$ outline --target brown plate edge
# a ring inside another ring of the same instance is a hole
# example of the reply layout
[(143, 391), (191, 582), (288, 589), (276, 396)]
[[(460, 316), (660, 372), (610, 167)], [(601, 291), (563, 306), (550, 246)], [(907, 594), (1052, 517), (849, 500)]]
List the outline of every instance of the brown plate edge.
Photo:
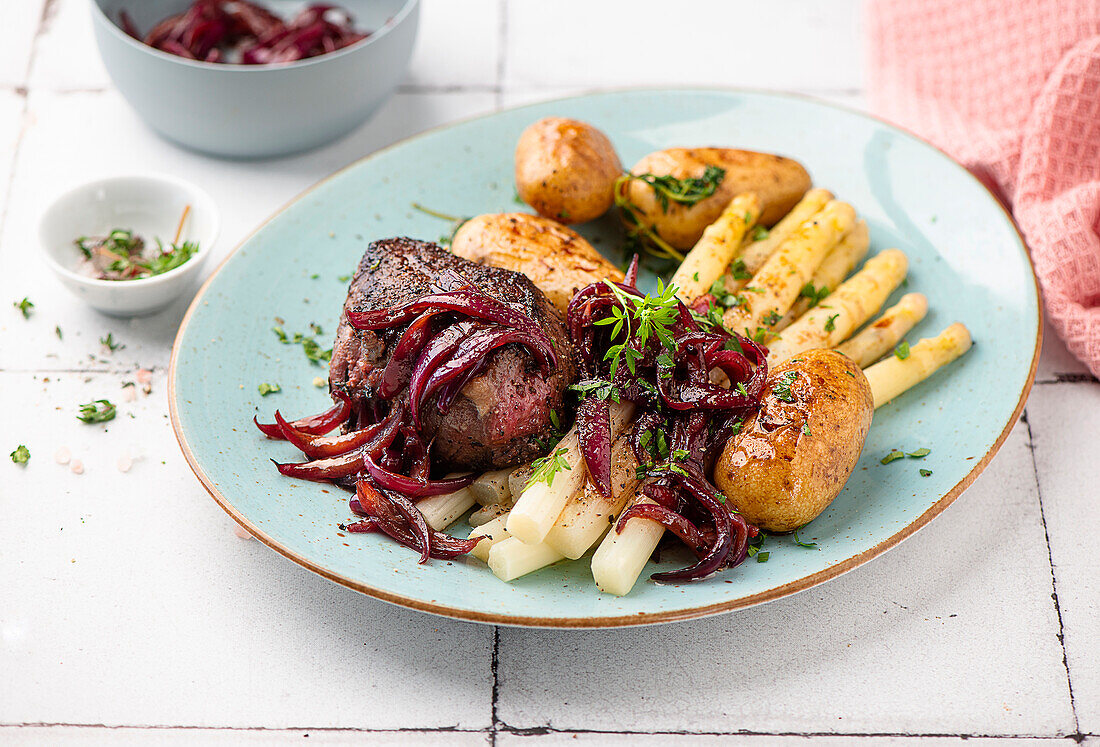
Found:
[[(1036, 340), (1029, 372), (1015, 409), (995, 441), (970, 472), (925, 512), (892, 536), (859, 554), (801, 579), (755, 594), (707, 606), (623, 616), (552, 618), (493, 614), (432, 603), (387, 592), (335, 573), (285, 548), (262, 532), (237, 510), (214, 486), (198, 464), (188, 444), (179, 420), (175, 386), (177, 359), (184, 330), (210, 284), (236, 252), (268, 223), (311, 192), (342, 173), (375, 156), (437, 131), (498, 114), (504, 109), (442, 124), (398, 141), (364, 156), (318, 181), (283, 205), (245, 237), (220, 263), (198, 290), (181, 321), (172, 349), (168, 374), (168, 398), (170, 419), (174, 433), (189, 467), (218, 505), (253, 536), (286, 558), (333, 582), (380, 600), (415, 610), (466, 621), (510, 626), (571, 629), (624, 627), (683, 621), (757, 605), (797, 593), (829, 581), (871, 560), (915, 533), (948, 507), (983, 471), (1001, 447), (1021, 415), (1035, 380), (1043, 336), (1044, 312), (1040, 288), (1025, 238), (1011, 214), (993, 191), (943, 150), (906, 129), (875, 115), (809, 96), (785, 92), (708, 86), (676, 89), (682, 91), (764, 94), (812, 102), (874, 120), (904, 133), (940, 152), (989, 193), (1017, 234), (1024, 249), (1035, 287), (1037, 306)], [(603, 89), (582, 94), (670, 90), (664, 87), (639, 86)], [(577, 98), (569, 96), (511, 108), (516, 109)]]

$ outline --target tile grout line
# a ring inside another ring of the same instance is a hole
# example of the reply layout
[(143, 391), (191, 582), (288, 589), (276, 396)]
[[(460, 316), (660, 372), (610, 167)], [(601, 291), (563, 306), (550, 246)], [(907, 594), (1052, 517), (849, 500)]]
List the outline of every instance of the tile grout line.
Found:
[(1072, 679), (1068, 662), (1068, 655), (1065, 647), (1063, 618), (1057, 591), (1058, 586), (1051, 547), (1049, 531), (1046, 518), (1041, 486), (1035, 453), (1035, 442), (1026, 407), (1022, 419), (1026, 426), (1028, 437), (1028, 445), (1031, 458), (1041, 521), (1044, 531), (1044, 536), (1048, 552), (1048, 560), (1051, 576), (1051, 596), (1058, 622), (1058, 632), (1057, 637), (1063, 652), (1063, 664), (1066, 674), (1066, 679), (1074, 725), (1075, 734), (1070, 736), (1080, 742), (1085, 738), (1081, 733), (1079, 720), (1076, 708)]
[[(637, 731), (575, 728), (535, 727), (512, 727), (502, 724), (500, 731), (517, 736), (537, 737), (553, 734), (632, 735), (699, 736), (818, 737), (877, 738), (889, 737), (915, 739), (938, 738), (970, 738), (1014, 740), (1025, 739), (1059, 740), (1071, 739), (1078, 743), (1097, 734), (992, 734), (952, 732), (832, 732), (762, 731), (744, 730), (725, 732), (715, 731), (665, 730)], [(197, 725), (118, 725), (54, 722), (25, 722), (19, 723), (0, 724), (0, 730), (25, 728), (58, 729), (66, 728), (129, 731), (174, 731), (283, 732), (351, 733), (374, 734), (425, 733), (486, 734), (492, 737), (492, 730), (463, 728), (454, 726), (374, 728), (364, 727), (324, 727), (209, 726)]]
[(496, 81), (494, 96), (494, 108), (499, 111), (503, 105), (504, 84), (507, 49), (508, 27), (508, 0), (498, 0), (498, 11), (499, 15), (497, 32), (498, 48), (498, 54), (495, 73)]
[(47, 26), (54, 11), (55, 0), (45, 0), (37, 27), (33, 36), (22, 83), (14, 88), (16, 94), (21, 96), (23, 100), (22, 110), (20, 114), (20, 126), (13, 151), (11, 164), (7, 179), (7, 190), (3, 205), (0, 205), (0, 235), (2, 235), (6, 222), (8, 209), (12, 198), (14, 183), (20, 154), (28, 127), (30, 83), (30, 77), (34, 62), (38, 42)]
[(497, 743), (497, 738), (499, 731), (503, 725), (499, 718), (498, 712), (499, 694), (499, 649), (500, 631), (499, 626), (493, 625), (493, 644), (490, 663), (492, 678), (491, 703), (491, 724), (487, 736), (490, 747), (495, 747)]

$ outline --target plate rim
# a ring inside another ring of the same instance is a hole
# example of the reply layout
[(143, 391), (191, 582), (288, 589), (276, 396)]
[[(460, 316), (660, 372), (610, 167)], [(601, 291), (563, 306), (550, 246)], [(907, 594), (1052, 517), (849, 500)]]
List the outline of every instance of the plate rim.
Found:
[[(818, 586), (866, 563), (907, 539), (945, 510), (982, 473), (1003, 444), (1020, 417), (1034, 383), (1043, 340), (1045, 317), (1041, 291), (1026, 239), (1008, 209), (993, 190), (942, 149), (909, 130), (879, 116), (805, 94), (740, 87), (702, 86), (626, 86), (605, 88), (508, 107), (443, 123), (368, 153), (320, 179), (279, 207), (236, 244), (199, 288), (183, 316), (173, 342), (168, 372), (168, 394), (169, 414), (173, 432), (190, 469), (217, 504), (255, 538), (284, 557), (330, 581), (376, 599), (410, 609), (464, 621), (505, 626), (562, 629), (591, 629), (631, 627), (676, 622), (709, 616), (766, 603)], [(194, 312), (199, 308), (211, 283), (245, 244), (284, 212), (329, 181), (367, 161), (419, 139), (450, 128), (514, 111), (595, 96), (632, 92), (706, 93), (763, 95), (819, 105), (867, 119), (897, 131), (939, 152), (960, 172), (987, 192), (1018, 236), (1034, 284), (1036, 304), (1036, 337), (1029, 372), (1014, 410), (987, 452), (960, 481), (914, 520), (889, 537), (862, 552), (819, 571), (765, 591), (717, 603), (675, 610), (610, 616), (550, 617), (485, 612), (422, 600), (387, 591), (337, 573), (281, 545), (252, 523), (215, 487), (192, 453), (180, 421), (176, 388), (177, 366), (182, 340)]]

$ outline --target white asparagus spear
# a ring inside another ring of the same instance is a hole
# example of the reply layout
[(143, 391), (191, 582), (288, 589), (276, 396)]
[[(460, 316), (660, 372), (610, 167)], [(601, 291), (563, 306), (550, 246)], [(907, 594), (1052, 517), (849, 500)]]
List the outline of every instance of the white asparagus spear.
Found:
[(489, 506), (485, 506), (471, 513), (467, 520), (470, 526), (475, 528), (483, 525), (507, 513), (508, 509), (501, 504), (494, 504)]
[(489, 551), (487, 563), (494, 574), (504, 581), (509, 581), (563, 559), (563, 555), (545, 543), (530, 544), (522, 542), (513, 536), (493, 544)]
[(737, 303), (725, 312), (723, 322), (728, 329), (753, 336), (758, 326), (771, 329), (790, 308), (827, 254), (854, 225), (856, 220), (855, 211), (849, 204), (834, 200), (785, 240), (743, 289), (736, 294)]
[(586, 482), (584, 489), (567, 503), (544, 541), (570, 559), (577, 559), (590, 549), (604, 534), (613, 520), (632, 497), (639, 480), (637, 472), (638, 465), (628, 435), (624, 433), (613, 444), (611, 450), (611, 495), (609, 499), (600, 494), (591, 481)]
[(970, 349), (972, 342), (968, 329), (962, 323), (954, 323), (934, 338), (924, 338), (910, 348), (908, 356), (903, 359), (891, 356), (865, 369), (864, 373), (870, 385), (876, 409), (930, 376), (936, 371), (954, 360)]
[(716, 221), (708, 226), (699, 240), (687, 255), (674, 274), (669, 284), (678, 287), (678, 297), (688, 304), (708, 291), (712, 285), (724, 272), (740, 248), (747, 231), (754, 225), (760, 214), (760, 201), (755, 193), (744, 193), (735, 196)]
[[(765, 238), (746, 244), (739, 255), (737, 266), (743, 273), (747, 272), (750, 276), (756, 274), (782, 243), (804, 223), (814, 217), (833, 197), (832, 193), (823, 189), (809, 190), (787, 215), (772, 227)], [(744, 286), (746, 281), (737, 277), (735, 272), (725, 274), (725, 287), (732, 293)]]
[(514, 468), (508, 468), (500, 470), (490, 471), (482, 474), (469, 486), (476, 501), (483, 506), (498, 504), (508, 504), (514, 500), (509, 491), (508, 478)]
[(534, 471), (533, 464), (526, 464), (515, 468), (511, 472), (508, 477), (507, 484), (511, 496), (516, 497), (522, 494)]
[(779, 337), (767, 342), (769, 367), (777, 365), (801, 352), (811, 349), (832, 347), (843, 341), (881, 307), (891, 292), (900, 285), (906, 274), (908, 263), (904, 253), (896, 249), (887, 249), (866, 262), (863, 268), (851, 278), (843, 283), (819, 304), (785, 329)]
[[(860, 220), (856, 224), (827, 255), (815, 272), (808, 285), (817, 293), (823, 296), (836, 289), (864, 257), (869, 247), (869, 230), (865, 221)], [(775, 328), (777, 332), (784, 329), (810, 309), (815, 300), (803, 295), (800, 289), (800, 297)]]
[(482, 560), (487, 562), (490, 550), (492, 546), (510, 536), (505, 528), (507, 513), (497, 518), (473, 529), (467, 538), (481, 537), (485, 538), (471, 550), (470, 554)]
[(881, 317), (844, 343), (836, 347), (837, 351), (849, 357), (861, 368), (865, 368), (889, 353), (910, 330), (923, 319), (927, 312), (928, 304), (926, 297), (919, 293), (910, 293), (903, 296), (897, 304), (885, 311)]
[[(529, 484), (510, 511), (507, 527), (510, 534), (524, 542), (535, 544), (543, 542), (569, 499), (583, 489), (587, 476), (587, 470), (582, 454), (576, 424), (552, 451), (551, 456), (558, 455), (569, 468), (558, 470), (551, 475), (550, 481), (536, 480)], [(610, 409), (611, 438), (615, 439), (633, 414), (633, 404), (626, 402), (611, 402)]]
[[(665, 531), (663, 526), (651, 520), (642, 518), (631, 518), (626, 523), (621, 533), (617, 533), (611, 528), (593, 555), (591, 564), (594, 580), (600, 590), (606, 593), (622, 596), (630, 592)], [(653, 503), (648, 497), (638, 496), (636, 503)]]
[(475, 504), (475, 499), (468, 486), (451, 493), (426, 497), (418, 501), (416, 505), (425, 518), (429, 526), (436, 531), (441, 531), (456, 521)]
[(552, 473), (548, 482), (540, 480), (529, 484), (517, 500), (509, 514), (507, 528), (510, 534), (529, 544), (536, 545), (542, 542), (571, 495), (582, 489), (587, 475), (587, 470), (583, 459), (577, 430), (575, 425), (555, 447), (551, 454), (554, 459), (560, 458), (568, 467)]

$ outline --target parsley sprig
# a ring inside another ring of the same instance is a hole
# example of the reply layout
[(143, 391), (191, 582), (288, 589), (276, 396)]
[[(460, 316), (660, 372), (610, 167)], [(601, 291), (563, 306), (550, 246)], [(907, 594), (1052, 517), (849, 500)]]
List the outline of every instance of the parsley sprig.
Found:
[(677, 285), (666, 285), (658, 278), (656, 294), (641, 296), (626, 293), (612, 283), (608, 285), (620, 303), (611, 308), (611, 316), (595, 322), (597, 326), (612, 326), (610, 339), (621, 341), (609, 347), (603, 359), (611, 361), (609, 376), (613, 382), (620, 363), (625, 363), (631, 374), (635, 373), (637, 361), (643, 358), (646, 347), (652, 337), (656, 337), (665, 348), (671, 351), (676, 348), (671, 332), (678, 319)]
[(669, 175), (639, 174), (625, 173), (616, 180), (614, 187), (615, 203), (622, 211), (627, 227), (627, 238), (625, 252), (627, 256), (640, 250), (655, 257), (683, 261), (685, 255), (661, 237), (655, 227), (645, 222), (638, 207), (629, 197), (629, 182), (641, 181), (651, 188), (663, 212), (667, 212), (673, 203), (690, 207), (713, 195), (725, 176), (725, 170), (714, 166), (707, 166), (701, 176), (681, 179)]
[(540, 482), (544, 482), (548, 486), (552, 486), (555, 475), (562, 470), (572, 470), (572, 465), (564, 458), (568, 450), (564, 448), (558, 448), (553, 452), (532, 462), (533, 472), (525, 486), (525, 490)]

